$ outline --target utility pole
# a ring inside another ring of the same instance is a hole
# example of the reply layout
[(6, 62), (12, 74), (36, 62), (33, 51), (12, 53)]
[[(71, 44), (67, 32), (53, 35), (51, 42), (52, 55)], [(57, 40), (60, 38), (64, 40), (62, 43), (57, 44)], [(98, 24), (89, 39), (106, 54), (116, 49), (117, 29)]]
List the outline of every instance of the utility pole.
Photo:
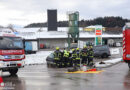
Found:
[(39, 35), (37, 36), (39, 36), (38, 43), (38, 48), (40, 51), (40, 32), (42, 32), (42, 28), (41, 28), (37, 31)]

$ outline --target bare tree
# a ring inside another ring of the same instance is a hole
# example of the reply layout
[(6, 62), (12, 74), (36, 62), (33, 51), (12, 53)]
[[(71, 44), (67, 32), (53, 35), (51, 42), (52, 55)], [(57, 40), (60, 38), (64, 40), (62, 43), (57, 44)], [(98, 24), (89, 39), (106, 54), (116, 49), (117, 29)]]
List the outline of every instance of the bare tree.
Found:
[(10, 24), (6, 27), (12, 30), (13, 32), (17, 32), (17, 30), (15, 30), (13, 25), (11, 24)]

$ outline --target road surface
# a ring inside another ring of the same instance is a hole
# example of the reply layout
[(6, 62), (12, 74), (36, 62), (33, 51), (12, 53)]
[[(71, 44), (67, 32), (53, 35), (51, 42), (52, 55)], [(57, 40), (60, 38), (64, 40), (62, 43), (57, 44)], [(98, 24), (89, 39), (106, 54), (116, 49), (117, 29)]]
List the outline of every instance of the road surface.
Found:
[(37, 65), (27, 66), (24, 68), (20, 69), (17, 75), (18, 76), (10, 76), (9, 73), (5, 72), (3, 73), (2, 77), (4, 81), (5, 85), (5, 87), (1, 87), (1, 89), (0, 90), (5, 89), (25, 90), (130, 90), (130, 72), (126, 63), (120, 63), (111, 67), (105, 68), (102, 69), (105, 70), (105, 71), (98, 74), (65, 74), (66, 69), (57, 69), (47, 68), (46, 65)]

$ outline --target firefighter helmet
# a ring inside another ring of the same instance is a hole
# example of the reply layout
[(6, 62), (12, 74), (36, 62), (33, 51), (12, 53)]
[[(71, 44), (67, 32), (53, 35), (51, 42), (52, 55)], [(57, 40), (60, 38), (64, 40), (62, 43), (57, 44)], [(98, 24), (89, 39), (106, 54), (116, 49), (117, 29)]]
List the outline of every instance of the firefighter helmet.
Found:
[(73, 52), (75, 49), (72, 49)]
[(85, 44), (83, 48), (87, 48), (87, 46)]
[(56, 47), (56, 50), (59, 50), (59, 47)]
[(76, 50), (79, 50), (79, 48), (76, 48)]
[(90, 46), (90, 48), (93, 48), (93, 46)]

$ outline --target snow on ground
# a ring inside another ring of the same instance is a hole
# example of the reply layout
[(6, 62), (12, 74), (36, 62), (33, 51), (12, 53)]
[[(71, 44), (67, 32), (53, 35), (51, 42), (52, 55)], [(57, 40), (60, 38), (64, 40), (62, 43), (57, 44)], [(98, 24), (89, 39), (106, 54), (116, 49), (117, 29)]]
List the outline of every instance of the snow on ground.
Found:
[(95, 66), (98, 67), (107, 67), (117, 63), (121, 61), (123, 59), (121, 58), (117, 58), (115, 59), (108, 60), (106, 61), (102, 61), (106, 64), (99, 64), (100, 62), (95, 63)]
[(49, 54), (53, 52), (54, 51), (40, 51), (35, 54), (30, 54), (26, 55), (25, 62), (25, 64), (39, 64), (46, 63), (46, 58)]
[(119, 54), (120, 52), (119, 53), (119, 48), (110, 48), (110, 53), (113, 54)]

